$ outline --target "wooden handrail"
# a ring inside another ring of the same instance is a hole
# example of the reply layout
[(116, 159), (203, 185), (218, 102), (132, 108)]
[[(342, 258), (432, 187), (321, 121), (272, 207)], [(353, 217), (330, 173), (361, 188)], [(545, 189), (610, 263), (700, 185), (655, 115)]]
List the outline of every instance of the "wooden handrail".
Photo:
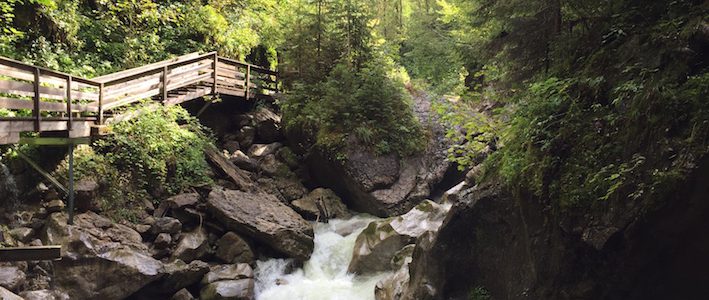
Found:
[[(0, 117), (0, 122), (32, 122), (13, 125), (9, 124), (3, 128), (16, 136), (17, 132), (10, 128), (21, 128), (25, 130), (30, 126), (37, 132), (44, 130), (64, 130), (56, 122), (66, 122), (66, 127), (70, 132), (73, 128), (72, 123), (96, 120), (99, 125), (104, 123), (104, 112), (151, 97), (159, 98), (167, 105), (177, 104), (209, 94), (222, 94), (243, 97), (248, 100), (256, 95), (269, 95), (278, 91), (278, 72), (251, 64), (219, 56), (216, 51), (202, 54), (192, 53), (166, 60), (90, 79), (79, 77), (64, 73), (6, 58), (0, 57), (0, 84), (0, 107), (12, 110), (32, 109), (32, 117)], [(3, 140), (4, 132), (0, 132), (0, 143), (6, 143), (7, 139)], [(79, 130), (86, 127), (85, 123), (77, 125)], [(55, 122), (49, 125), (43, 122)], [(54, 113), (48, 115), (44, 112)]]

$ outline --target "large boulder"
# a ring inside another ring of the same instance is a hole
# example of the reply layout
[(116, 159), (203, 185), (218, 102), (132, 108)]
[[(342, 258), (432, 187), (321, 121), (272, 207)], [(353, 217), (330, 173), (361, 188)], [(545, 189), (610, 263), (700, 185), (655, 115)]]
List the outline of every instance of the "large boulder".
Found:
[(75, 201), (76, 205), (76, 209), (81, 212), (85, 212), (89, 210), (98, 211), (100, 210), (100, 206), (97, 198), (99, 191), (99, 184), (94, 180), (85, 180), (79, 180), (75, 185), (75, 190), (76, 196)]
[(404, 215), (381, 221), (372, 222), (357, 238), (354, 248), (352, 260), (349, 266), (349, 272), (360, 274), (392, 270), (391, 262), (397, 252), (407, 245), (415, 242), (416, 238), (429, 231), (436, 231), (441, 225), (450, 206), (438, 204), (427, 199)]
[(209, 265), (205, 262), (196, 260), (188, 264), (181, 260), (176, 260), (165, 265), (164, 270), (165, 275), (159, 279), (146, 286), (134, 295), (137, 300), (146, 299), (166, 299), (183, 289), (199, 282), (210, 269)]
[(214, 282), (226, 280), (236, 280), (249, 278), (253, 278), (254, 276), (253, 270), (249, 264), (242, 263), (238, 264), (215, 265), (210, 267), (208, 272), (202, 279), (201, 284), (206, 285), (210, 284)]
[(312, 220), (319, 219), (326, 220), (336, 218), (340, 218), (345, 219), (351, 216), (347, 208), (342, 201), (332, 190), (323, 188), (317, 188), (301, 199), (296, 200), (291, 203), (295, 210), (297, 211), (306, 218)]
[(214, 189), (209, 195), (207, 205), (208, 211), (229, 229), (251, 237), (255, 240), (270, 246), (280, 252), (300, 260), (307, 260), (312, 252), (314, 246), (312, 225), (306, 221), (296, 212), (278, 200), (275, 196), (262, 193), (250, 193), (232, 190)]
[(257, 136), (259, 141), (265, 143), (270, 143), (275, 142), (283, 138), (282, 137), (280, 125), (281, 121), (281, 117), (273, 112), (265, 108), (261, 108), (251, 113), (252, 119), (253, 124), (256, 130)]
[(0, 299), (5, 300), (24, 300), (23, 298), (2, 287), (0, 287)]
[[(445, 130), (432, 112), (430, 99), (423, 97), (415, 97), (415, 114), (426, 130), (431, 133), (424, 151), (413, 156), (402, 158), (395, 154), (379, 155), (373, 150), (352, 137), (348, 139), (343, 151), (339, 156), (316, 147), (306, 156), (306, 162), (315, 180), (327, 187), (331, 188), (346, 199), (348, 205), (355, 210), (385, 217), (403, 214), (417, 204), (429, 197), (433, 190), (443, 179), (447, 171), (454, 166), (446, 160), (449, 143), (445, 137)], [(301, 136), (289, 137), (291, 144), (300, 144)]]
[(19, 267), (15, 266), (0, 266), (0, 287), (2, 287), (12, 291), (16, 291), (25, 285), (26, 281), (26, 275)]
[(115, 223), (92, 212), (75, 215), (74, 225), (67, 225), (67, 217), (65, 213), (53, 213), (49, 216), (41, 234), (45, 244), (62, 245), (62, 259), (53, 263), (54, 269), (54, 287), (68, 294), (71, 299), (124, 299), (140, 289), (163, 275), (163, 266), (161, 262), (154, 259), (148, 255), (148, 247), (142, 243), (142, 238), (140, 234), (127, 226)]

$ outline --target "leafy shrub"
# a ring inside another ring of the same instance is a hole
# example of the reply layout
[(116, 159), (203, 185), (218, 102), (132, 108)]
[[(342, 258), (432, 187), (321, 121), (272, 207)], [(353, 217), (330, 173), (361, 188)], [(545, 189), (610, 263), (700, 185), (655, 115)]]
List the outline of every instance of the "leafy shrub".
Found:
[[(202, 150), (213, 142), (207, 131), (185, 110), (179, 106), (165, 107), (145, 106), (130, 113), (137, 114), (134, 118), (119, 122), (111, 126), (112, 134), (94, 143), (91, 147), (80, 148), (76, 153), (75, 169), (77, 178), (88, 178), (96, 180), (102, 188), (100, 203), (107, 214), (117, 219), (135, 220), (137, 213), (130, 207), (142, 207), (142, 200), (151, 199), (156, 202), (163, 198), (182, 192), (192, 187), (211, 183), (209, 168)], [(63, 170), (60, 174), (66, 174)]]

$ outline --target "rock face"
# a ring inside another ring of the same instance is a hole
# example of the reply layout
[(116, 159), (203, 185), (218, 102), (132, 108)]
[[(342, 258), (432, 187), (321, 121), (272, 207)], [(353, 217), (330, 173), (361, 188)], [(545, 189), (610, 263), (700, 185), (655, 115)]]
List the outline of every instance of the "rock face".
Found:
[(300, 214), (309, 219), (314, 220), (318, 219), (322, 220), (326, 220), (334, 218), (349, 218), (351, 215), (342, 201), (331, 189), (317, 188), (304, 197), (294, 201), (291, 204)]
[(24, 300), (23, 298), (2, 287), (0, 287), (0, 299), (5, 300)]
[(354, 246), (353, 257), (348, 269), (349, 272), (360, 274), (371, 273), (393, 270), (391, 262), (397, 252), (409, 244), (414, 243), (417, 238), (426, 232), (438, 230), (450, 206), (442, 205), (426, 200), (404, 215), (386, 220), (373, 222), (358, 236)]
[(136, 300), (161, 299), (165, 299), (177, 293), (182, 289), (190, 286), (199, 282), (202, 278), (209, 270), (209, 266), (206, 262), (195, 260), (188, 264), (180, 260), (175, 261), (165, 265), (164, 270), (165, 275), (159, 279), (144, 287), (133, 296)]
[(709, 263), (706, 254), (709, 238), (699, 229), (707, 227), (709, 184), (709, 160), (705, 159), (689, 178), (659, 200), (663, 203), (655, 213), (646, 214), (639, 211), (648, 203), (632, 202), (624, 197), (602, 203), (605, 208), (579, 216), (551, 211), (543, 199), (522, 195), (513, 196), (494, 183), (489, 183), (461, 192), (459, 202), (454, 205), (437, 234), (422, 236), (416, 246), (410, 267), (411, 283), (400, 299), (414, 300), (441, 299), (460, 299), (466, 297), (474, 287), (484, 288), (495, 299), (698, 299), (709, 293), (706, 273)]
[(212, 215), (229, 229), (246, 235), (273, 248), (278, 251), (300, 260), (307, 260), (312, 252), (314, 246), (313, 241), (313, 227), (297, 213), (270, 194), (256, 193), (248, 193), (239, 191), (215, 189), (209, 194), (207, 208)]
[[(421, 123), (432, 133), (425, 151), (412, 157), (400, 158), (394, 154), (379, 156), (353, 138), (348, 141), (344, 153), (346, 161), (338, 160), (321, 151), (313, 151), (307, 156), (306, 161), (315, 179), (324, 185), (333, 189), (347, 200), (347, 204), (355, 210), (383, 217), (403, 214), (414, 206), (428, 197), (434, 188), (443, 178), (450, 165), (446, 160), (448, 144), (444, 136), (444, 129), (436, 120), (430, 106), (431, 101), (422, 96), (416, 96), (415, 101), (415, 113)], [(288, 137), (297, 144), (301, 137)]]

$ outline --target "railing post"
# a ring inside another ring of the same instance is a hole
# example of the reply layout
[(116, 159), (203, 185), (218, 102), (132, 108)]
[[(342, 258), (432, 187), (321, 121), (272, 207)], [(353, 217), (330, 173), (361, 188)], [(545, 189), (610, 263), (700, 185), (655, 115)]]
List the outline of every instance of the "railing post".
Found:
[(162, 80), (161, 92), (162, 102), (167, 101), (167, 92), (168, 94), (167, 87), (167, 75), (168, 69), (167, 65), (163, 67), (162, 76)]
[(245, 76), (245, 99), (248, 100), (249, 98), (250, 80), (251, 66), (247, 64), (247, 68)]
[(100, 83), (99, 87), (99, 91), (98, 110), (98, 118), (97, 116), (98, 121), (98, 125), (103, 125), (103, 118), (104, 112), (103, 108), (104, 88), (105, 87), (104, 83)]
[(67, 130), (70, 131), (72, 130), (72, 97), (71, 93), (72, 77), (70, 74), (68, 77), (67, 75), (66, 88), (66, 92), (67, 114)]
[(40, 69), (36, 67), (34, 69), (34, 99), (33, 97), (34, 105), (33, 115), (34, 119), (34, 128), (36, 132), (40, 132), (41, 128), (40, 124), (41, 120), (40, 105)]
[(218, 73), (217, 75), (218, 63), (218, 55), (215, 51), (213, 61), (213, 94), (216, 95), (217, 93), (217, 79)]

